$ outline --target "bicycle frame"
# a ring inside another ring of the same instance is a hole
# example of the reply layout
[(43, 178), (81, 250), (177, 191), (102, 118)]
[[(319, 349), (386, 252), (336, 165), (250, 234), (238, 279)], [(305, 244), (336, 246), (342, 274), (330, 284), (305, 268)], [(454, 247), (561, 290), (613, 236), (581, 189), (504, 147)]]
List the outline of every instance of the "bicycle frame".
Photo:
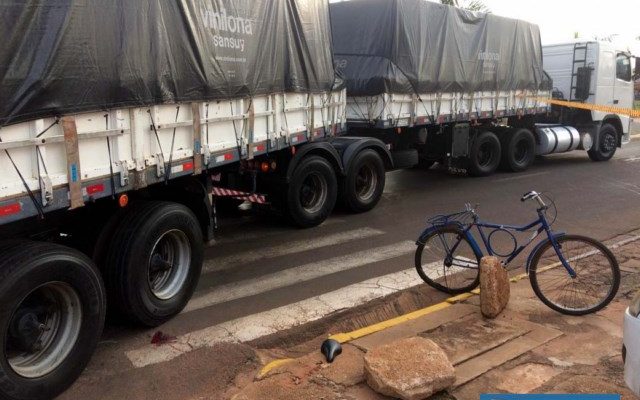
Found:
[[(482, 253), (471, 231), (474, 226), (476, 227), (489, 256), (507, 257), (504, 263), (505, 267), (536, 239), (543, 231), (547, 234), (548, 240), (551, 244), (556, 252), (561, 263), (571, 277), (576, 277), (576, 273), (571, 267), (563, 255), (556, 239), (565, 234), (562, 232), (554, 233), (549, 225), (544, 213), (546, 207), (537, 209), (538, 218), (534, 221), (528, 224), (520, 226), (514, 225), (496, 224), (480, 220), (476, 213), (473, 214), (473, 222), (466, 227), (458, 222), (458, 224), (463, 230), (464, 235), (469, 241), (472, 247)], [(510, 232), (523, 232), (537, 226), (538, 227), (530, 239), (524, 244), (520, 245), (514, 236), (515, 248), (509, 255), (497, 255), (492, 248), (490, 242), (489, 238), (491, 234), (485, 235), (483, 228), (504, 230)], [(526, 272), (529, 273), (529, 266), (533, 256), (537, 251), (546, 241), (542, 241), (535, 247), (529, 255), (526, 266)], [(420, 241), (424, 237), (435, 228), (429, 228), (422, 233)], [(457, 241), (451, 249), (452, 254), (455, 250), (461, 241)]]

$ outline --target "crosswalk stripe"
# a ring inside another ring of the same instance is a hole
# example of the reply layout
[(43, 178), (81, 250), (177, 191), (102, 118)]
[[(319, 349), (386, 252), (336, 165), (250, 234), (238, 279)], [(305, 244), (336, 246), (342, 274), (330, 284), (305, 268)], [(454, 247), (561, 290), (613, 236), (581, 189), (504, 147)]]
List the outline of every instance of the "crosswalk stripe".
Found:
[[(237, 242), (255, 240), (290, 232), (292, 228), (287, 226), (287, 228), (270, 226), (262, 227), (258, 227), (252, 226), (250, 232), (245, 232), (243, 231), (234, 233), (226, 234), (223, 233), (221, 237), (216, 239), (212, 247), (223, 244), (228, 244)], [(346, 220), (332, 217), (318, 226), (323, 227), (330, 226), (345, 222)], [(237, 227), (245, 224), (239, 224), (234, 229), (241, 229)]]
[[(310, 263), (250, 279), (231, 283), (215, 287), (212, 292), (192, 299), (183, 312), (189, 312), (225, 302), (304, 282), (327, 275), (352, 269), (360, 266), (394, 258), (405, 254), (412, 253), (415, 249), (414, 241), (403, 241), (389, 245), (373, 248), (358, 252)], [(361, 233), (374, 233), (372, 230)]]
[(263, 259), (287, 255), (328, 246), (336, 245), (344, 242), (372, 237), (378, 235), (384, 234), (384, 232), (376, 229), (368, 228), (359, 228), (330, 235), (303, 240), (287, 242), (266, 248), (259, 249), (236, 253), (228, 256), (206, 260), (203, 266), (203, 273), (208, 273), (225, 270), (238, 265), (242, 265)]
[(375, 299), (421, 284), (421, 280), (413, 268), (369, 279), (337, 290), (270, 310), (250, 315), (182, 335), (177, 337), (175, 341), (162, 346), (148, 345), (124, 352), (134, 367), (139, 368), (168, 361), (188, 352), (206, 347), (210, 347), (220, 342), (245, 342), (289, 328), (320, 319), (334, 312), (358, 306)]

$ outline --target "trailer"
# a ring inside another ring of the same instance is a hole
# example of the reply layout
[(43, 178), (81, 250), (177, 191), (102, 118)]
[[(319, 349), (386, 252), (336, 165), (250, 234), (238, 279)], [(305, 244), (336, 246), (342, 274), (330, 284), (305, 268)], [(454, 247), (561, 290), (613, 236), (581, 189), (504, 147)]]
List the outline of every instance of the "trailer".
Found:
[(347, 88), (347, 106), (346, 115), (349, 134), (379, 138), (387, 144), (398, 167), (422, 166), (427, 169), (437, 162), (456, 172), (465, 172), (474, 176), (489, 176), (499, 167), (509, 171), (525, 171), (537, 156), (575, 150), (586, 150), (592, 160), (601, 161), (611, 159), (616, 148), (628, 141), (629, 119), (623, 115), (598, 112), (584, 112), (551, 105), (548, 100), (564, 95), (566, 100), (587, 104), (627, 106), (632, 97), (632, 90), (629, 55), (606, 44), (572, 43), (563, 47), (542, 47), (538, 27), (530, 23), (489, 14), (476, 13), (424, 0), (354, 0), (330, 5), (336, 69), (344, 76)]
[(346, 127), (346, 90), (334, 74), (327, 2), (290, 0), (126, 1), (83, 0), (26, 4), (0, 0), (1, 19), (16, 21), (14, 27), (0, 26), (4, 42), (0, 49), (0, 296), (0, 399), (42, 399), (55, 397), (69, 386), (85, 368), (100, 338), (107, 308), (135, 324), (152, 328), (161, 324), (183, 310), (196, 287), (202, 266), (204, 243), (215, 240), (216, 201), (225, 198), (248, 202), (284, 216), (299, 227), (311, 227), (324, 222), (338, 200), (355, 213), (372, 209), (380, 199), (392, 160), (386, 146), (377, 139), (341, 136)]

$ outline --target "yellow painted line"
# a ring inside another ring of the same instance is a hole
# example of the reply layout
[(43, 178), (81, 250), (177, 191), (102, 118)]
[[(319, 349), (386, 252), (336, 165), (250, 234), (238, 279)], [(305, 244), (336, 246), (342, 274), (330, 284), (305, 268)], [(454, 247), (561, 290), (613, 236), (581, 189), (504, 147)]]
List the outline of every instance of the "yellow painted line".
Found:
[(614, 106), (602, 105), (562, 100), (540, 97), (520, 96), (522, 97), (526, 97), (533, 100), (566, 107), (595, 111), (626, 115), (635, 118), (640, 118), (640, 111), (632, 108), (626, 108)]
[(446, 308), (452, 305), (452, 304), (446, 301), (444, 301), (428, 307), (384, 321), (346, 333), (341, 333), (329, 336), (329, 338), (337, 341), (343, 343), (387, 329), (400, 324)]
[(280, 366), (295, 360), (291, 358), (287, 358), (283, 359), (277, 359), (270, 362), (263, 367), (258, 374), (258, 379), (262, 378), (271, 371), (279, 366)]
[(454, 304), (467, 299), (474, 296), (476, 294), (469, 292), (465, 293), (463, 293), (449, 298), (445, 300), (447, 302), (451, 304)]

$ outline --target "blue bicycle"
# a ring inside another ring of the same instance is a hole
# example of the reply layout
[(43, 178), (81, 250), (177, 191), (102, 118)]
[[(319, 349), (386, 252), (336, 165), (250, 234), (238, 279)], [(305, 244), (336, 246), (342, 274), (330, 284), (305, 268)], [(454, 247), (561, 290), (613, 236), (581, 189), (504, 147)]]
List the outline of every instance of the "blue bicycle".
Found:
[[(452, 294), (458, 294), (474, 289), (479, 283), (479, 263), (484, 254), (471, 232), (472, 228), (476, 227), (488, 255), (501, 257), (505, 267), (544, 232), (547, 238), (537, 243), (528, 256), (525, 268), (535, 293), (544, 304), (559, 312), (572, 315), (582, 315), (598, 311), (607, 305), (616, 295), (620, 282), (620, 273), (618, 263), (614, 255), (603, 243), (591, 238), (552, 231), (551, 224), (547, 218), (549, 207), (538, 192), (532, 191), (522, 196), (521, 201), (534, 200), (538, 203), (536, 220), (524, 226), (502, 225), (481, 221), (474, 207), (467, 205), (465, 211), (447, 215), (438, 215), (428, 220), (429, 225), (422, 233), (417, 242), (418, 247), (415, 254), (415, 266), (420, 277), (433, 288)], [(533, 230), (533, 236), (524, 244), (520, 246), (512, 232), (523, 232)]]

